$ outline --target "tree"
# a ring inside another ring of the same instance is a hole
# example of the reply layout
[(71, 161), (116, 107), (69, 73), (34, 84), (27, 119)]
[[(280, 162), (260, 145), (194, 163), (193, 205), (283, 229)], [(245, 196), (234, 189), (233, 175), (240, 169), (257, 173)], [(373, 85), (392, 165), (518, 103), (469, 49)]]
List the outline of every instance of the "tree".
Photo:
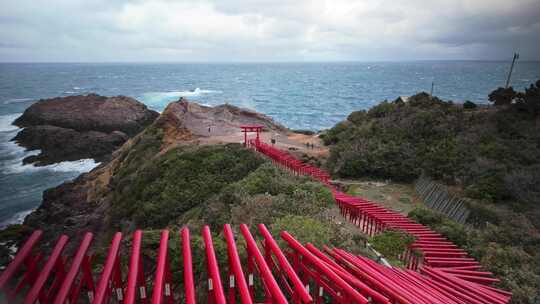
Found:
[(488, 95), (489, 101), (493, 102), (495, 106), (509, 105), (511, 104), (513, 99), (516, 98), (517, 94), (512, 87), (506, 88), (499, 87), (499, 88), (495, 90)]
[(515, 106), (517, 110), (526, 111), (533, 115), (540, 113), (540, 79), (535, 84), (531, 84), (529, 88), (526, 88), (524, 93), (517, 93), (518, 98)]
[(468, 100), (464, 102), (463, 107), (465, 109), (474, 109), (478, 106), (473, 102)]

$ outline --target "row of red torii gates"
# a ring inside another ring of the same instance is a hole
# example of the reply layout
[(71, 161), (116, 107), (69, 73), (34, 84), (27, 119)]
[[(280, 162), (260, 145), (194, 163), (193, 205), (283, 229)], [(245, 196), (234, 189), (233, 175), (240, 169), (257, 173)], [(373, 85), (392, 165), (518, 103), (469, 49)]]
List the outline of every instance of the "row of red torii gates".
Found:
[[(309, 175), (327, 185), (332, 191), (343, 216), (355, 224), (366, 234), (374, 235), (388, 229), (398, 229), (414, 235), (415, 243), (400, 256), (407, 266), (405, 269), (384, 266), (364, 257), (336, 248), (318, 248), (311, 243), (303, 244), (286, 231), (279, 232), (284, 245), (280, 245), (263, 223), (257, 226), (261, 238), (257, 244), (253, 227), (242, 224), (236, 237), (231, 225), (224, 225), (222, 233), (227, 245), (227, 264), (219, 264), (209, 226), (205, 226), (202, 231), (206, 264), (206, 270), (198, 274), (194, 271), (189, 228), (183, 228), (177, 236), (166, 230), (162, 231), (155, 263), (143, 263), (142, 244), (143, 232), (138, 230), (133, 233), (130, 254), (122, 252), (122, 232), (115, 233), (103, 265), (96, 263), (91, 250), (92, 232), (74, 237), (80, 241), (76, 251), (70, 259), (63, 253), (70, 239), (67, 235), (60, 236), (51, 252), (47, 255), (40, 250), (38, 243), (44, 233), (35, 230), (0, 276), (0, 288), (4, 302), (23, 303), (194, 303), (198, 302), (219, 303), (368, 303), (441, 304), (464, 303), (485, 304), (510, 302), (511, 293), (492, 287), (498, 280), (489, 272), (481, 270), (480, 264), (441, 235), (396, 213), (367, 200), (347, 195), (334, 188), (327, 173), (317, 168), (304, 164), (289, 154), (260, 141), (261, 126), (248, 126), (245, 133), (245, 144), (268, 157), (277, 165), (299, 175)], [(171, 265), (170, 237), (180, 237), (181, 243), (182, 265)], [(245, 256), (237, 245), (240, 234), (244, 241)], [(255, 139), (248, 139), (247, 132), (257, 132)], [(175, 270), (182, 270), (182, 277), (174, 277)], [(196, 281), (202, 275), (204, 282)]]

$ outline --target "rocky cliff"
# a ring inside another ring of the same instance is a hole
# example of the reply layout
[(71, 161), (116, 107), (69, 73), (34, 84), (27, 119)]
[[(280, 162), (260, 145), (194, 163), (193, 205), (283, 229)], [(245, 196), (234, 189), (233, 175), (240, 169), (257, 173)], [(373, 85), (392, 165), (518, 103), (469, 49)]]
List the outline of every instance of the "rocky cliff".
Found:
[[(25, 219), (25, 225), (34, 228), (44, 229), (47, 235), (57, 235), (59, 231), (73, 235), (80, 231), (92, 231), (98, 235), (104, 235), (112, 227), (129, 228), (133, 223), (133, 217), (118, 216), (118, 212), (126, 210), (133, 207), (140, 212), (142, 207), (135, 204), (137, 188), (136, 180), (143, 178), (151, 171), (153, 177), (148, 182), (167, 176), (169, 169), (157, 170), (154, 162), (164, 166), (161, 162), (170, 153), (180, 153), (205, 143), (202, 139), (215, 135), (219, 136), (229, 134), (238, 133), (240, 124), (261, 124), (274, 131), (286, 131), (286, 128), (274, 122), (270, 117), (230, 105), (207, 107), (182, 99), (168, 105), (161, 115), (150, 125), (141, 132), (126, 142), (113, 153), (110, 161), (104, 163), (88, 173), (79, 176), (76, 180), (68, 182), (44, 192), (42, 205)], [(121, 198), (125, 195), (128, 190), (130, 203), (121, 208), (116, 208), (123, 202)], [(227, 152), (213, 152), (224, 156), (241, 152), (236, 148), (232, 148)], [(224, 167), (240, 163), (239, 158), (224, 162)], [(204, 153), (197, 150), (193, 157)], [(254, 160), (245, 159), (246, 165)], [(188, 176), (193, 172), (185, 172), (183, 174)], [(152, 199), (141, 201), (151, 203)], [(193, 170), (198, 170), (199, 166), (194, 166)], [(182, 193), (180, 189), (172, 193)], [(209, 136), (208, 126), (212, 129)], [(176, 205), (182, 203), (175, 200)], [(163, 198), (163, 204), (168, 201)], [(156, 204), (161, 204), (160, 199)]]
[(112, 152), (122, 145), (128, 138), (133, 136), (142, 130), (156, 119), (159, 114), (132, 98), (123, 96), (109, 97), (100, 96), (95, 94), (90, 94), (85, 96), (71, 96), (40, 100), (28, 108), (14, 123), (23, 129), (13, 140), (25, 148), (33, 150), (40, 149), (40, 154), (26, 158), (24, 162), (39, 165), (45, 165), (62, 161), (69, 161), (87, 158), (93, 158), (98, 161), (105, 161)]

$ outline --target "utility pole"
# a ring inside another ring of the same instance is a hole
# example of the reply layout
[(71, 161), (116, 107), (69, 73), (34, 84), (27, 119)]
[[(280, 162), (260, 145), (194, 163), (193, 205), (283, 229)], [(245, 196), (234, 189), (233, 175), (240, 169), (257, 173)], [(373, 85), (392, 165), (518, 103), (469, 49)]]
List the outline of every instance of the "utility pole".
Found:
[(434, 86), (434, 82), (432, 81), (431, 89), (430, 93), (430, 97), (433, 97)]
[(519, 58), (519, 53), (514, 53), (513, 59), (512, 62), (508, 75), (506, 83), (505, 88), (508, 88), (509, 86), (511, 77), (515, 63)]

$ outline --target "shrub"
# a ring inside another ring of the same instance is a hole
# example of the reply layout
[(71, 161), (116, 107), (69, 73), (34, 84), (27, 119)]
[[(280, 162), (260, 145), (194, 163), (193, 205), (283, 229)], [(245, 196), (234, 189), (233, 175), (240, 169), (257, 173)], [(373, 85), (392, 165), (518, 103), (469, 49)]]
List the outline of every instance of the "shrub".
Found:
[(308, 135), (310, 136), (315, 134), (315, 131), (303, 129), (295, 129), (293, 130), (292, 131), (292, 132), (301, 134)]
[(392, 259), (397, 260), (399, 255), (405, 252), (405, 251), (414, 241), (414, 237), (406, 233), (401, 231), (391, 230), (387, 230), (382, 233), (370, 238), (369, 242), (370, 242), (374, 249), (381, 253), (385, 257)]
[(367, 112), (367, 116), (371, 118), (381, 118), (386, 116), (390, 114), (397, 106), (397, 104), (391, 103), (385, 100), (379, 104), (373, 107)]
[(511, 104), (513, 99), (517, 96), (517, 94), (512, 87), (506, 88), (499, 87), (499, 88), (491, 92), (488, 96), (489, 101), (493, 102), (495, 106), (509, 105)]
[(113, 200), (113, 217), (118, 221), (125, 219), (131, 219), (140, 227), (162, 227), (168, 224), (190, 209), (203, 203), (226, 186), (245, 177), (265, 161), (251, 151), (245, 149), (239, 145), (224, 145), (222, 146), (203, 146), (195, 148), (176, 148), (154, 159), (144, 161), (134, 173), (121, 175), (117, 182), (118, 186), (114, 193)]
[(332, 235), (332, 230), (327, 223), (322, 222), (309, 217), (297, 215), (289, 215), (277, 220), (271, 227), (272, 234), (276, 236), (282, 231), (286, 231), (293, 235), (295, 239), (304, 244), (308, 242), (313, 244), (320, 249), (323, 245), (327, 245), (331, 243)]
[(407, 215), (412, 219), (417, 222), (428, 226), (432, 228), (436, 231), (446, 236), (450, 240), (460, 247), (466, 247), (468, 242), (465, 227), (445, 217), (441, 214), (437, 213), (426, 208), (415, 208)]
[(357, 111), (351, 112), (347, 118), (347, 120), (355, 124), (360, 124), (364, 122), (368, 119), (367, 112), (362, 110), (363, 111)]
[(338, 143), (342, 132), (346, 131), (349, 124), (348, 122), (341, 122), (337, 124), (332, 128), (328, 130), (327, 130), (320, 135), (320, 137), (325, 145), (329, 145)]
[(463, 108), (466, 109), (473, 109), (477, 108), (477, 105), (473, 102), (468, 100), (463, 103)]

